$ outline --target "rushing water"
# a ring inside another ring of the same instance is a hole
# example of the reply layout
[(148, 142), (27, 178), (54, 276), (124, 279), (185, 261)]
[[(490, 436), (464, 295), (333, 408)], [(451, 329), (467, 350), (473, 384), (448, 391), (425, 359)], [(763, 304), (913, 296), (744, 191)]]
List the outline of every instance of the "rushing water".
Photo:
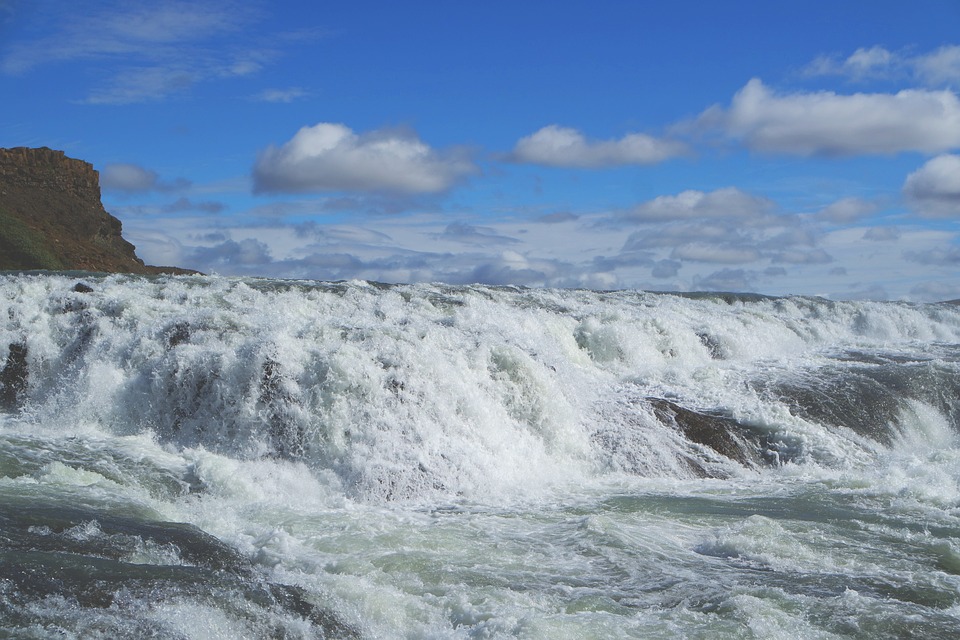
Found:
[(21, 274), (0, 277), (0, 638), (315, 638), (960, 638), (960, 307), (751, 296), (695, 295), (225, 279)]

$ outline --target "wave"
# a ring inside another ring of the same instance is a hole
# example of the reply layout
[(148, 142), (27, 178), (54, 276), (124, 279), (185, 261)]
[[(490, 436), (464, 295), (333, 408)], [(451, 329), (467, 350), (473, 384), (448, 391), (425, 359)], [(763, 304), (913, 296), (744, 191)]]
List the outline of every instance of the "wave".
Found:
[(505, 287), (306, 282), (210, 277), (146, 277), (76, 274), (0, 276), (0, 410), (22, 422), (65, 433), (97, 429), (117, 435), (148, 434), (176, 449), (197, 447), (240, 459), (275, 458), (300, 462), (318, 474), (333, 474), (350, 496), (366, 500), (408, 500), (434, 496), (505, 496), (578, 479), (620, 474), (673, 477), (735, 477), (786, 464), (869, 465), (879, 450), (898, 446), (916, 425), (917, 406), (935, 413), (955, 430), (960, 422), (960, 309), (956, 305), (831, 301), (814, 298), (528, 289)]

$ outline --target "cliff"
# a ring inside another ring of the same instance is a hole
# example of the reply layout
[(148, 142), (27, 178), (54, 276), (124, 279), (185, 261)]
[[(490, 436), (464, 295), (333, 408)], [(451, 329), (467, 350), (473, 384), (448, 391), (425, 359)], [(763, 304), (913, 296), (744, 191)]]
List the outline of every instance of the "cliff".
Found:
[(193, 273), (176, 267), (154, 267), (146, 265), (135, 253), (135, 247), (121, 236), (121, 221), (105, 211), (101, 202), (99, 175), (90, 163), (68, 157), (61, 151), (20, 147), (7, 149), (0, 148), (0, 270), (78, 270), (143, 274), (170, 273)]

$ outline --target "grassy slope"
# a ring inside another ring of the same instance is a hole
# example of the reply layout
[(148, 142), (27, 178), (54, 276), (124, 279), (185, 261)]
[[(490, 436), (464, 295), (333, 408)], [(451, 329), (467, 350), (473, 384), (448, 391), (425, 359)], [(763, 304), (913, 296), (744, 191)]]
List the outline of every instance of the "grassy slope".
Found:
[(62, 262), (46, 247), (47, 243), (43, 235), (32, 229), (17, 218), (0, 209), (0, 270), (11, 269), (46, 269), (55, 270), (64, 268)]

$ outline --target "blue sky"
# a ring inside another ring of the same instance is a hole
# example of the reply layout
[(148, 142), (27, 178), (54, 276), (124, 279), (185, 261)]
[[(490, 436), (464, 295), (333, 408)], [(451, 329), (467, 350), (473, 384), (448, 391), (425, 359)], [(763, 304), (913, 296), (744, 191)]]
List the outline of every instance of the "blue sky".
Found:
[(470, 2), (343, 2), (0, 0), (0, 146), (47, 146), (92, 163), (100, 171), (103, 201), (146, 262), (224, 274), (398, 282), (434, 281), (612, 289), (713, 290), (927, 301), (960, 298), (960, 5), (955, 0), (873, 1)]

